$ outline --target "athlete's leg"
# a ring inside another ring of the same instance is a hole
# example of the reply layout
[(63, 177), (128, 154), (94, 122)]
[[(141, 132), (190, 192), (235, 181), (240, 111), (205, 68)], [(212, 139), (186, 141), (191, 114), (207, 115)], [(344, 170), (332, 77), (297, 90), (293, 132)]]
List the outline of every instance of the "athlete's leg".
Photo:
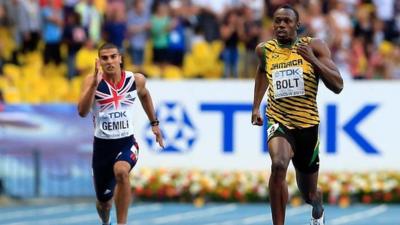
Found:
[(271, 175), (269, 181), (269, 192), (270, 200), (273, 222), (274, 225), (283, 225), (285, 220), (285, 210), (288, 199), (288, 189), (286, 180), (286, 176), (287, 170), (290, 160), (293, 156), (293, 151), (291, 146), (287, 140), (284, 137), (278, 136), (271, 139), (268, 144), (270, 157), (272, 162), (271, 169)]
[(94, 152), (94, 156), (96, 156), (93, 161), (93, 171), (94, 185), (96, 193), (96, 207), (99, 217), (103, 224), (110, 224), (110, 211), (112, 207), (113, 190), (115, 184), (113, 172), (112, 168), (112, 164), (108, 164), (102, 165), (103, 162), (99, 161), (98, 152)]
[(129, 180), (129, 174), (131, 166), (128, 162), (124, 161), (117, 161), (114, 165), (114, 171), (116, 182), (115, 192), (114, 197), (116, 209), (117, 217), (117, 224), (127, 224), (127, 215), (129, 206), (131, 203), (131, 188)]
[(296, 178), (298, 186), (299, 189), (305, 202), (311, 205), (312, 205), (313, 209), (312, 212), (312, 216), (316, 219), (320, 218), (322, 216), (324, 209), (322, 203), (322, 194), (321, 190), (317, 188), (318, 178), (318, 171), (311, 173), (307, 173), (301, 172), (298, 170), (296, 170)]
[(105, 202), (102, 202), (98, 200), (96, 202), (96, 208), (99, 216), (103, 224), (109, 224), (110, 222), (110, 213), (112, 205), (112, 199), (109, 200)]
[(317, 187), (318, 183), (319, 159), (319, 145), (318, 130), (318, 126), (314, 126), (300, 131), (296, 133), (296, 140), (297, 142), (296, 153), (293, 159), (293, 164), (296, 169), (296, 178), (297, 184), (302, 196), (306, 203), (310, 204), (313, 208), (312, 212), (312, 216), (316, 219), (320, 218), (323, 214), (322, 197), (322, 193)]

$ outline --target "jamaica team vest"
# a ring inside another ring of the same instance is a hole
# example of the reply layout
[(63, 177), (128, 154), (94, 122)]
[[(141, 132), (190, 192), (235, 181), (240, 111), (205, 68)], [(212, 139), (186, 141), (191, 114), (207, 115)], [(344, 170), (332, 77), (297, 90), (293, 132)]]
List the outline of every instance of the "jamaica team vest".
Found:
[(267, 117), (282, 124), (291, 129), (296, 128), (307, 128), (319, 124), (319, 118), (316, 100), (317, 92), (318, 88), (319, 76), (315, 74), (312, 65), (297, 53), (297, 46), (301, 43), (309, 44), (311, 40), (310, 36), (298, 39), (294, 45), (290, 48), (280, 47), (276, 39), (270, 40), (264, 44), (264, 53), (266, 65), (265, 71), (269, 83), (268, 90), (268, 99), (266, 112)]

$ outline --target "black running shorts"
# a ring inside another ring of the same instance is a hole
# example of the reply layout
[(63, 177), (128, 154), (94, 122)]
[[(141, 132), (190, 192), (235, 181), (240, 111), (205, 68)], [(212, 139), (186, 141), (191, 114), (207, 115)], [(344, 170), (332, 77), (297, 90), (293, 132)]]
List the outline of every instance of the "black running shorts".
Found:
[(293, 164), (296, 169), (301, 172), (306, 173), (313, 173), (319, 170), (319, 144), (318, 125), (311, 127), (307, 128), (303, 128), (289, 129), (283, 125), (277, 122), (270, 120), (268, 124), (268, 141), (275, 137), (280, 136), (285, 138), (289, 143), (294, 151), (294, 155), (292, 159)]

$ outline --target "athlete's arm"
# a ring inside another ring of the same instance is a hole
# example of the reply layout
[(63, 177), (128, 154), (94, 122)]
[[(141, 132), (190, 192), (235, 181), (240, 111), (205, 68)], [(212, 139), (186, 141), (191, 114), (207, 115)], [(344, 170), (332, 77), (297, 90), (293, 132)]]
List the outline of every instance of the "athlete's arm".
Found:
[(259, 108), (268, 86), (268, 81), (266, 75), (266, 65), (264, 52), (263, 47), (264, 49), (264, 43), (260, 43), (256, 48), (256, 53), (258, 57), (259, 61), (257, 68), (256, 76), (255, 78), (254, 93), (253, 102), (252, 117), (251, 121), (253, 125), (263, 126), (263, 118), (260, 114), (260, 110)]
[[(138, 96), (144, 110), (147, 115), (148, 119), (151, 121), (157, 121), (152, 100), (150, 93), (146, 87), (146, 81), (145, 76), (139, 73), (135, 73), (135, 79)], [(154, 124), (152, 124), (152, 131), (156, 137), (156, 141), (159, 143), (160, 147), (164, 148), (164, 145), (162, 135), (159, 127), (158, 122)]]
[(309, 45), (301, 44), (298, 48), (298, 53), (306, 60), (312, 64), (317, 74), (319, 74), (322, 80), (326, 87), (332, 91), (337, 94), (341, 92), (343, 88), (343, 80), (338, 69), (334, 63), (331, 58), (331, 52), (327, 46), (322, 40), (318, 39), (313, 39)]
[(98, 59), (96, 59), (95, 66), (95, 71), (93, 75), (90, 75), (86, 77), (83, 85), (81, 94), (80, 99), (78, 103), (78, 112), (81, 117), (85, 117), (88, 114), (93, 103), (96, 90), (99, 83), (102, 78), (102, 73), (100, 70), (100, 63)]

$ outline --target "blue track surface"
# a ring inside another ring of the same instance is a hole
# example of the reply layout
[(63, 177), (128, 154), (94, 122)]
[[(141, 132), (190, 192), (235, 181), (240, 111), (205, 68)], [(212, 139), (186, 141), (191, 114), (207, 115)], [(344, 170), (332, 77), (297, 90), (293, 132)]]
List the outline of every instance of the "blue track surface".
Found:
[[(272, 224), (269, 206), (265, 204), (207, 204), (203, 207), (199, 208), (195, 207), (191, 204), (161, 203), (136, 203), (129, 210), (129, 224), (132, 225), (200, 225), (223, 225)], [(57, 225), (61, 224), (76, 225), (100, 225), (93, 202), (87, 203), (52, 204), (25, 206), (6, 206), (0, 207), (0, 225)], [(353, 225), (400, 225), (400, 205), (354, 205), (347, 208), (340, 208), (336, 206), (325, 206), (327, 223), (329, 225), (338, 225), (342, 224)], [(310, 219), (310, 206), (301, 206), (296, 208), (288, 207), (286, 214), (286, 225), (306, 225)], [(112, 218), (115, 218), (115, 211), (113, 211)]]

